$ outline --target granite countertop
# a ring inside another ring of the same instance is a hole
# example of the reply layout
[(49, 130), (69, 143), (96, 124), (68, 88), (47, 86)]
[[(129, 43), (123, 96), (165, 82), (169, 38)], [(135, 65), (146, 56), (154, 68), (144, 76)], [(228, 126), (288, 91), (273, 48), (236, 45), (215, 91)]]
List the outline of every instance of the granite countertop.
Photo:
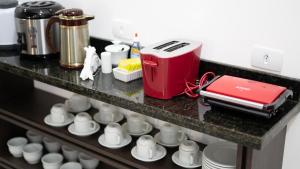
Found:
[(258, 76), (256, 72), (250, 72), (247, 70), (242, 70), (204, 61), (200, 64), (205, 64), (200, 71), (213, 70), (217, 73), (221, 71), (228, 74), (239, 74), (243, 77), (250, 76), (260, 78), (268, 77), (263, 81), (275, 81), (282, 85), (290, 85), (289, 88), (293, 89), (295, 94), (294, 100), (290, 100), (283, 106), (279, 110), (278, 115), (268, 120), (260, 117), (252, 116), (224, 109), (215, 109), (209, 110), (209, 107), (201, 103), (200, 99), (191, 99), (185, 96), (179, 96), (169, 100), (160, 100), (145, 96), (144, 97), (142, 80), (137, 80), (129, 83), (125, 83), (114, 79), (113, 74), (102, 74), (100, 70), (96, 75), (94, 81), (82, 81), (79, 77), (80, 71), (62, 69), (58, 64), (58, 60), (55, 59), (46, 61), (34, 61), (21, 58), (17, 53), (6, 52), (0, 51), (0, 70), (31, 79), (34, 79), (43, 82), (94, 98), (106, 102), (162, 120), (170, 122), (220, 138), (244, 145), (256, 149), (260, 149), (265, 145), (284, 128), (292, 117), (300, 111), (300, 104), (298, 104), (300, 81), (296, 79), (283, 79), (280, 77), (272, 77), (263, 73)]

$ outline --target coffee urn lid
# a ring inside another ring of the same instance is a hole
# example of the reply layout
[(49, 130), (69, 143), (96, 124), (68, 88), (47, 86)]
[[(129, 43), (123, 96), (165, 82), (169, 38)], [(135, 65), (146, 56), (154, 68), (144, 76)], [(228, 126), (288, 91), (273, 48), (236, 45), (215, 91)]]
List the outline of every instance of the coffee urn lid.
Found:
[(18, 5), (18, 1), (16, 0), (1, 0), (0, 3), (0, 9), (7, 9), (16, 7)]
[(50, 1), (28, 1), (30, 2), (26, 2), (18, 6), (15, 11), (15, 16), (16, 18), (25, 19), (46, 19), (52, 17), (58, 11), (64, 8), (63, 6), (56, 2)]

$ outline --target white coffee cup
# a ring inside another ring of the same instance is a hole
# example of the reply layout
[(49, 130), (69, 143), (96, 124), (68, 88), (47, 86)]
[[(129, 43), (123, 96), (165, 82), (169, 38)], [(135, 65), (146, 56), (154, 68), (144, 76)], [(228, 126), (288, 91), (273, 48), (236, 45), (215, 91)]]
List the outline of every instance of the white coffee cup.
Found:
[(93, 169), (97, 168), (98, 164), (99, 164), (99, 160), (88, 155), (84, 153), (79, 153), (79, 160), (84, 169)]
[(15, 157), (17, 158), (22, 157), (23, 153), (22, 155), (23, 148), (28, 142), (28, 140), (26, 138), (22, 137), (15, 137), (10, 139), (9, 139), (7, 143), (8, 148), (10, 153)]
[(43, 140), (43, 142), (47, 151), (50, 153), (56, 153), (60, 151), (61, 145), (60, 143), (52, 140), (46, 137), (44, 137)]
[(69, 111), (77, 112), (86, 111), (86, 110), (88, 107), (90, 103), (90, 101), (88, 97), (81, 95), (77, 94), (73, 94), (75, 95), (72, 95), (69, 99), (65, 101), (65, 105), (67, 109), (68, 108)]
[(101, 120), (101, 121), (108, 122), (113, 122), (115, 120), (117, 112), (117, 108), (115, 106), (105, 103), (104, 102), (101, 106), (99, 112), (100, 110), (99, 116)]
[(82, 169), (82, 167), (80, 163), (76, 162), (68, 162), (64, 164), (59, 168), (62, 169)]
[(27, 138), (28, 138), (31, 143), (41, 143), (43, 138), (43, 136), (36, 133), (30, 130), (29, 129), (26, 133)]
[(142, 158), (147, 159), (151, 159), (155, 156), (156, 152), (156, 143), (153, 138), (152, 136), (148, 135), (144, 135), (138, 138), (136, 148), (137, 152), (137, 155), (141, 157)]
[(190, 140), (186, 140), (182, 142), (179, 147), (179, 160), (183, 163), (187, 165), (192, 165), (196, 163), (199, 158), (199, 147), (196, 142)]
[(43, 149), (43, 146), (41, 144), (37, 143), (31, 143), (26, 145), (25, 145), (23, 149), (23, 156), (26, 161), (30, 164), (35, 164), (39, 163), (41, 157), (43, 152), (42, 153)]
[(97, 125), (95, 121), (93, 121), (91, 117), (88, 113), (84, 112), (80, 112), (82, 113), (78, 113), (75, 117), (74, 121), (75, 131), (79, 132), (80, 133), (88, 132), (91, 131), (95, 130)]
[[(179, 127), (173, 124), (168, 123), (164, 123), (161, 127), (160, 132), (160, 138), (161, 142), (162, 142), (166, 144), (175, 144), (179, 141), (177, 140), (180, 140), (183, 138), (178, 138), (179, 132)], [(183, 137), (185, 135), (183, 134), (179, 137)]]
[(124, 138), (124, 134), (121, 126), (119, 125), (121, 124), (115, 123), (109, 123), (105, 128), (104, 130), (105, 142), (111, 145), (117, 145), (121, 144), (121, 143)]
[(64, 104), (60, 103), (56, 103), (58, 104), (54, 104), (51, 109), (50, 111), (51, 115), (52, 116), (50, 116), (53, 122), (56, 123), (62, 123), (66, 121), (68, 117), (67, 115), (68, 115)]
[(51, 153), (44, 155), (41, 160), (42, 162), (43, 168), (46, 169), (59, 169), (61, 166), (63, 162), (63, 156), (61, 154), (57, 153)]
[(127, 116), (127, 121), (128, 131), (131, 133), (139, 133), (143, 132), (144, 127), (145, 129), (146, 122), (145, 120), (141, 115), (137, 114), (131, 114)]
[(70, 162), (71, 161), (77, 161), (78, 155), (78, 151), (71, 148), (65, 145), (62, 146), (62, 151), (64, 156), (66, 160)]

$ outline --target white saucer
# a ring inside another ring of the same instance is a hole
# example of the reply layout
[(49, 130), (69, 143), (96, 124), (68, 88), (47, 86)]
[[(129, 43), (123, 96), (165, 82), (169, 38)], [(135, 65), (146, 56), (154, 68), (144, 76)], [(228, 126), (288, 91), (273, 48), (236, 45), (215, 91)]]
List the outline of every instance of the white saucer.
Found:
[(132, 137), (131, 136), (127, 134), (119, 145), (114, 145), (108, 144), (105, 140), (105, 136), (103, 133), (99, 138), (98, 140), (99, 144), (103, 146), (108, 148), (115, 149), (121, 148), (127, 145), (132, 141)]
[[(177, 143), (173, 144), (167, 144), (162, 142), (160, 136), (160, 134), (161, 132), (156, 133), (154, 137), (155, 141), (159, 144), (167, 147), (176, 147), (180, 145), (182, 141), (186, 140), (187, 138), (184, 132), (180, 130), (179, 132), (178, 130), (178, 136)], [(184, 135), (182, 138), (182, 134)], [(181, 138), (183, 139), (180, 139)]]
[(88, 110), (92, 107), (91, 103), (88, 103), (87, 106), (79, 110), (75, 110), (71, 108), (73, 107), (68, 107), (65, 103), (66, 109), (67, 111), (72, 113), (76, 113), (83, 112)]
[(52, 121), (51, 114), (49, 114), (44, 118), (44, 122), (48, 125), (55, 127), (62, 127), (67, 125), (73, 122), (74, 118), (74, 115), (70, 113), (68, 113), (68, 119), (62, 123), (57, 123)]
[(196, 164), (188, 165), (181, 162), (179, 158), (179, 151), (176, 151), (172, 156), (172, 161), (176, 164), (182, 167), (187, 168), (196, 168), (201, 166), (202, 164), (202, 153), (200, 153), (199, 159), (197, 163)]
[(75, 129), (74, 123), (73, 123), (68, 127), (68, 131), (72, 134), (78, 136), (89, 136), (99, 131), (100, 127), (101, 126), (97, 123), (96, 122), (96, 126), (95, 130), (93, 130), (86, 132), (77, 132)]
[(133, 133), (128, 131), (128, 124), (126, 121), (122, 126), (123, 129), (128, 132), (128, 134), (132, 135), (133, 136), (139, 136), (147, 134), (152, 131), (153, 127), (150, 123), (146, 122), (145, 123), (143, 131), (139, 133)]
[(136, 149), (136, 146), (132, 148), (131, 153), (131, 154), (135, 159), (146, 162), (150, 162), (157, 161), (161, 159), (166, 156), (167, 152), (165, 148), (163, 146), (156, 144), (156, 149), (157, 147), (156, 154), (153, 158), (149, 159), (141, 158), (143, 157), (138, 156)]
[(114, 120), (115, 121), (104, 121), (100, 119), (100, 113), (102, 112), (99, 112), (95, 114), (94, 115), (93, 117), (95, 121), (101, 124), (106, 125), (112, 122), (116, 122), (116, 123), (121, 121), (122, 119), (123, 121), (124, 115), (122, 113), (118, 112), (117, 114), (118, 114)]

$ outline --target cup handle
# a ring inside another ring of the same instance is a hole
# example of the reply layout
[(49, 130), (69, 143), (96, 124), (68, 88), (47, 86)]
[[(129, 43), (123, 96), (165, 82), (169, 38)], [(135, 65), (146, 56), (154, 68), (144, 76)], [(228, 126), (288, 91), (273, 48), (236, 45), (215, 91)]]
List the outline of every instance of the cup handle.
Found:
[(95, 121), (91, 121), (92, 130), (95, 130), (97, 125)]
[(65, 107), (68, 111), (69, 107), (69, 100), (65, 100)]
[(193, 165), (194, 163), (194, 157), (192, 153), (190, 156), (190, 161), (189, 165)]
[(153, 150), (151, 148), (149, 151), (149, 156), (151, 160), (153, 157)]
[(113, 122), (115, 117), (114, 113), (112, 113), (111, 116), (111, 121)]
[(118, 134), (117, 139), (118, 144), (121, 144), (121, 138)]
[(180, 133), (180, 137), (178, 138), (179, 140), (177, 141), (182, 141), (184, 139), (185, 135), (185, 133), (181, 130), (177, 131)]

